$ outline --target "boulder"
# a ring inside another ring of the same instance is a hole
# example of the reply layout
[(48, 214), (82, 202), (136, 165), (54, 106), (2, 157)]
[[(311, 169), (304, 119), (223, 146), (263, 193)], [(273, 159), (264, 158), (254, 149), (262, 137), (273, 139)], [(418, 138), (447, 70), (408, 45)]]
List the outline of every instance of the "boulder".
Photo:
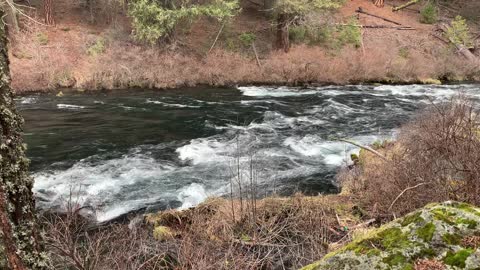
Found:
[[(431, 204), (421, 209), (389, 223), (352, 242), (344, 247), (327, 255), (321, 260), (303, 268), (303, 270), (350, 269), (429, 269), (480, 269), (480, 209), (464, 203), (451, 202), (436, 204)], [(429, 268), (428, 265), (434, 266), (438, 268)]]

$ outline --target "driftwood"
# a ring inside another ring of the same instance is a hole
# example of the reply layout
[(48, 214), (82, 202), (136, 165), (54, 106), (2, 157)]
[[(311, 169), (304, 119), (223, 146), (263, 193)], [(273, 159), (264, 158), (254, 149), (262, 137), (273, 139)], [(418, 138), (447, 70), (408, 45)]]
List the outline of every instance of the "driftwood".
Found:
[(402, 25), (402, 24), (397, 22), (381, 16), (373, 14), (363, 10), (360, 6), (356, 11), (358, 13), (364, 14), (370, 16), (381, 19), (388, 22), (398, 25)]
[(415, 4), (419, 2), (419, 0), (412, 0), (403, 5), (397, 7), (393, 7), (392, 10), (393, 11), (395, 12), (403, 9)]

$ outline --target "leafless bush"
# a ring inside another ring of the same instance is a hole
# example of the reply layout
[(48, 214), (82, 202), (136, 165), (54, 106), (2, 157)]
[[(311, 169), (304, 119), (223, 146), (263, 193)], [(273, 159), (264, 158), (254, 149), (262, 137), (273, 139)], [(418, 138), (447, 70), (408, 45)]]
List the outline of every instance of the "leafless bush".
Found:
[[(322, 257), (326, 253), (329, 242), (334, 242), (343, 236), (342, 232), (332, 233), (338, 225), (334, 209), (330, 207), (328, 201), (320, 198), (311, 198), (298, 195), (291, 198), (271, 198), (258, 201), (258, 216), (254, 221), (251, 214), (244, 210), (243, 215), (239, 215), (240, 202), (236, 199), (233, 204), (237, 212), (234, 221), (231, 209), (231, 201), (226, 199), (213, 199), (197, 207), (182, 211), (172, 210), (151, 215), (147, 218), (148, 224), (142, 222), (133, 228), (127, 224), (112, 224), (100, 226), (91, 223), (79, 215), (80, 209), (74, 205), (66, 213), (45, 215), (44, 222), (48, 250), (56, 269), (213, 269), (296, 269)], [(157, 240), (151, 235), (155, 226), (166, 226), (175, 233), (175, 237), (169, 239)]]
[(46, 234), (45, 238), (48, 252), (53, 262), (55, 269), (75, 269), (79, 270), (108, 269), (170, 269), (174, 252), (175, 242), (163, 243), (153, 240), (150, 228), (140, 223), (133, 227), (126, 224), (109, 224), (100, 226), (80, 215), (82, 208), (70, 199), (66, 205), (64, 213), (43, 213), (43, 224)]
[(448, 200), (455, 200), (480, 205), (480, 150), (480, 120), (472, 102), (458, 97), (445, 104), (433, 105), (417, 118), (401, 128), (397, 143), (387, 144), (381, 150), (387, 157), (389, 161), (384, 161), (368, 153), (362, 153), (360, 171), (354, 171), (341, 174), (340, 179), (346, 182), (354, 196), (374, 215), (387, 216), (404, 214), (431, 202), (438, 202)]

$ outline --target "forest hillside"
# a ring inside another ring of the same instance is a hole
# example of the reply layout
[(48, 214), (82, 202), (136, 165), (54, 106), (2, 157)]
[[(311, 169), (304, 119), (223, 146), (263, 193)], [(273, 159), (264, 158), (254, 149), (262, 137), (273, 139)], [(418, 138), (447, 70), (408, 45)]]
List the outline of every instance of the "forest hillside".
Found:
[[(393, 9), (408, 2), (403, 0), (386, 0), (382, 8), (369, 0), (325, 1), (317, 9), (299, 6), (290, 11), (288, 6), (253, 0), (243, 0), (239, 2), (220, 1), (222, 5), (211, 4), (207, 1), (188, 1), (189, 8), (161, 9), (178, 15), (174, 22), (155, 21), (154, 5), (139, 6), (142, 1), (104, 0), (77, 1), (57, 0), (50, 7), (54, 21), (46, 25), (44, 0), (16, 1), (18, 9), (18, 29), (10, 27), (11, 46), (10, 55), (14, 90), (19, 92), (44, 90), (65, 87), (92, 89), (106, 89), (140, 87), (161, 88), (202, 85), (269, 84), (299, 85), (313, 83), (344, 83), (377, 82), (401, 83), (478, 80), (478, 47), (480, 3), (476, 1), (422, 1), (393, 12)], [(279, 8), (292, 15), (282, 23)], [(148, 11), (152, 18), (146, 20)]]

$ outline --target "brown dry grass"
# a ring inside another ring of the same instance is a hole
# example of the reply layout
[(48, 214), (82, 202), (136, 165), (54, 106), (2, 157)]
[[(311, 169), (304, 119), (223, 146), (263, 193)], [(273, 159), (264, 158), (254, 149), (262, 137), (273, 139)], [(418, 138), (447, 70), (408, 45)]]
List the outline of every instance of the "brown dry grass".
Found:
[[(63, 215), (46, 215), (45, 224), (48, 250), (56, 265), (73, 269), (295, 269), (319, 259), (327, 252), (328, 245), (345, 237), (347, 232), (342, 231), (341, 226), (352, 226), (359, 221), (352, 215), (350, 202), (341, 196), (309, 197), (297, 195), (290, 198), (267, 198), (256, 202), (256, 207), (253, 207), (252, 202), (217, 198), (209, 200), (197, 207), (181, 211), (167, 211), (148, 215), (145, 222), (131, 222), (131, 225), (123, 224), (112, 224), (101, 227), (92, 226), (78, 215), (79, 208), (72, 208)], [(152, 234), (156, 226), (167, 226), (171, 231), (173, 237), (156, 240)]]
[(386, 143), (380, 151), (386, 156), (388, 161), (383, 160), (370, 153), (362, 152), (360, 166), (354, 170), (345, 172), (338, 177), (345, 183), (350, 193), (374, 216), (385, 218), (402, 215), (431, 202), (439, 202), (447, 200), (455, 200), (480, 205), (480, 151), (480, 136), (478, 132), (480, 128), (480, 119), (471, 102), (461, 98), (457, 98), (446, 104), (434, 105), (424, 113), (408, 124), (401, 128), (398, 141), (394, 143)]

